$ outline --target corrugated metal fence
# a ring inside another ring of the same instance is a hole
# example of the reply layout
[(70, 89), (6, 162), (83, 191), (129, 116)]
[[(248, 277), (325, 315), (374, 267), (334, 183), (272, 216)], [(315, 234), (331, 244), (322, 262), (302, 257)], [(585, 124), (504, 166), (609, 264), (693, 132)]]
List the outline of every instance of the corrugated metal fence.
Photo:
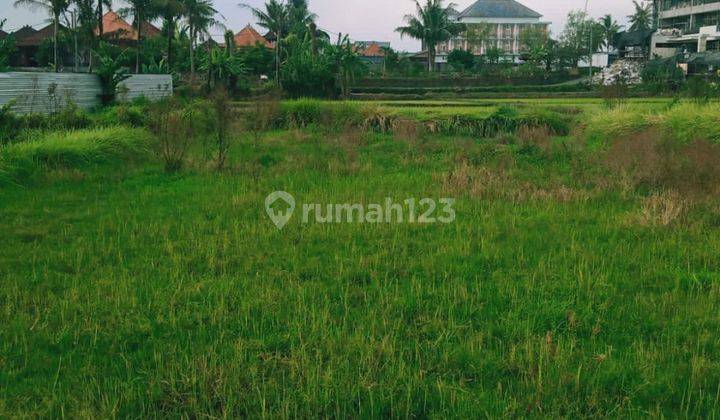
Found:
[[(0, 73), (0, 107), (9, 103), (13, 111), (19, 114), (30, 114), (34, 113), (47, 114), (57, 112), (70, 103), (74, 104), (83, 109), (89, 110), (100, 105), (101, 85), (98, 76), (89, 74), (16, 72)], [(133, 75), (118, 87), (118, 100), (129, 101), (139, 97), (144, 96), (151, 100), (156, 100), (171, 95), (173, 90), (171, 75)]]

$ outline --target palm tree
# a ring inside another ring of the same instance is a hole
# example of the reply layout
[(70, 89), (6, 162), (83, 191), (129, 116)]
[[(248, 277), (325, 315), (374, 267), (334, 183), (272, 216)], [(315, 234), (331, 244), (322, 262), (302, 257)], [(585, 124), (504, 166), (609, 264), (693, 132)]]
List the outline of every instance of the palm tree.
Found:
[(54, 26), (53, 31), (54, 65), (56, 73), (60, 71), (61, 64), (59, 60), (58, 40), (59, 34), (59, 26), (60, 16), (69, 8), (69, 0), (15, 0), (14, 7), (25, 6), (31, 9), (44, 9), (52, 16)]
[(602, 46), (606, 48), (608, 52), (614, 45), (615, 38), (622, 28), (613, 18), (609, 13), (603, 17), (599, 19), (599, 24), (602, 29), (603, 35)]
[(172, 44), (175, 34), (175, 28), (177, 20), (184, 12), (184, 4), (179, 0), (159, 0), (157, 5), (159, 14), (164, 21), (164, 28), (166, 32), (167, 42), (167, 61), (166, 59), (168, 73), (172, 68)]
[(315, 23), (318, 16), (309, 11), (307, 0), (290, 0), (287, 4), (288, 24), (285, 33), (288, 34), (293, 33), (301, 37), (308, 32), (308, 28)]
[(241, 7), (245, 7), (250, 9), (257, 20), (260, 26), (274, 33), (276, 37), (275, 48), (276, 74), (276, 83), (279, 88), (280, 84), (280, 71), (281, 49), (281, 41), (288, 33), (287, 29), (289, 25), (289, 14), (287, 5), (283, 3), (283, 0), (270, 0), (264, 6), (264, 10), (252, 7), (245, 4), (240, 4)]
[(631, 32), (638, 31), (650, 30), (652, 25), (653, 19), (652, 5), (650, 4), (647, 5), (639, 3), (637, 0), (633, 0), (635, 11), (633, 15), (628, 16), (629, 20), (631, 24), (630, 29)]
[(202, 33), (206, 35), (211, 26), (219, 24), (215, 17), (219, 12), (214, 8), (211, 0), (183, 0), (184, 12), (188, 29), (190, 41), (190, 52), (191, 84), (194, 80), (196, 67), (195, 62), (195, 57), (194, 53), (198, 35)]
[(427, 50), (428, 58), (428, 70), (433, 72), (436, 48), (437, 44), (448, 40), (462, 32), (466, 29), (465, 25), (451, 21), (449, 9), (455, 5), (449, 4), (447, 8), (443, 6), (443, 0), (427, 0), (423, 7), (418, 0), (414, 0), (417, 10), (417, 16), (409, 15), (405, 15), (406, 26), (402, 26), (395, 29), (403, 36), (408, 36), (422, 41)]
[(112, 0), (98, 0), (97, 5), (97, 22), (98, 34), (99, 38), (102, 38), (104, 31), (103, 17), (104, 15), (103, 6), (110, 8), (112, 7)]
[(157, 1), (153, 0), (127, 0), (127, 2), (131, 7), (122, 11), (123, 14), (133, 14), (135, 23), (137, 35), (136, 62), (135, 73), (139, 74), (141, 69), (140, 62), (142, 43), (142, 24), (148, 19), (154, 17), (157, 11)]

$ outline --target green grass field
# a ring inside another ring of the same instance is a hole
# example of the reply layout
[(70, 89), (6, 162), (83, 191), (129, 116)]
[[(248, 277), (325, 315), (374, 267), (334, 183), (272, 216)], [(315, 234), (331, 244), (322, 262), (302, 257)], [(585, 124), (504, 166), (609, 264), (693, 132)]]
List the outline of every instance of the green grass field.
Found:
[[(617, 122), (609, 139), (598, 134), (613, 115), (636, 112), (673, 136), (679, 120), (667, 117), (668, 100), (632, 101), (621, 111), (605, 111), (601, 101), (535, 102), (524, 106), (581, 108), (570, 136), (557, 137), (532, 129), (486, 138), (398, 130), (394, 135), (315, 126), (267, 131), (257, 143), (239, 131), (233, 138), (229, 169), (216, 173), (199, 143), (182, 173), (167, 175), (159, 159), (137, 154), (138, 129), (122, 128), (70, 134), (74, 150), (90, 150), (77, 159), (34, 158), (28, 180), (22, 178), (20, 151), (62, 148), (55, 134), (33, 146), (0, 146), (0, 181), (4, 162), (7, 181), (0, 189), (0, 418), (25, 417), (105, 418), (110, 417), (252, 418), (361, 417), (475, 418), (480, 417), (717, 417), (720, 412), (720, 204), (710, 171), (692, 177), (638, 177), (613, 165), (638, 148), (613, 149), (612, 142), (648, 128)], [(264, 198), (276, 189), (291, 192), (300, 203), (375, 203), (393, 199), (456, 197), (457, 220), (450, 224), (300, 223), (297, 216), (280, 232), (265, 215)], [(442, 103), (378, 105), (422, 120), (434, 113), (488, 116), (501, 105), (463, 102), (455, 108)], [(708, 105), (700, 125), (712, 154), (718, 141), (712, 120), (717, 105)], [(127, 142), (112, 142), (112, 153), (83, 144), (107, 144), (92, 136), (121, 136), (126, 129)], [(41, 156), (64, 156), (56, 151)]]

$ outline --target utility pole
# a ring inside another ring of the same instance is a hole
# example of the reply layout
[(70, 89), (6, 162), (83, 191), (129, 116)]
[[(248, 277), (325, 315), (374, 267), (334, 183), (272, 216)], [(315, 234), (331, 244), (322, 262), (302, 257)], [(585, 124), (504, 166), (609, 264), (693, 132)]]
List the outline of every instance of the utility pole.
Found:
[(594, 58), (593, 44), (594, 26), (595, 22), (590, 18), (588, 14), (589, 0), (585, 0), (585, 6), (584, 11), (585, 17), (590, 23), (589, 29), (590, 35), (589, 33), (590, 42), (588, 47), (589, 55), (589, 65), (590, 83), (592, 83), (593, 71), (593, 56)]

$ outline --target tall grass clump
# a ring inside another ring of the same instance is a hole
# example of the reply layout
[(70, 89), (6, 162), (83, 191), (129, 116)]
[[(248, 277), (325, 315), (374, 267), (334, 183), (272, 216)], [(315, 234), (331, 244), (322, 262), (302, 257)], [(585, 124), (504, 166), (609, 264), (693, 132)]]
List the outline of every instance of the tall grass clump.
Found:
[(88, 128), (92, 126), (93, 122), (89, 114), (72, 103), (67, 106), (56, 113), (48, 115), (39, 114), (17, 115), (7, 106), (0, 107), (0, 144), (16, 141), (21, 137), (22, 133), (31, 130), (49, 131), (52, 130), (74, 130)]
[(678, 142), (685, 144), (698, 140), (720, 143), (720, 104), (709, 104), (683, 103), (657, 113), (637, 110), (624, 106), (620, 106), (611, 110), (601, 111), (590, 118), (586, 124), (585, 137), (592, 147), (606, 148), (614, 141), (627, 137), (647, 129), (652, 129)]
[(330, 102), (312, 99), (300, 99), (283, 102), (280, 108), (283, 123), (285, 127), (307, 127), (311, 125), (318, 125), (329, 128), (339, 128), (350, 125), (360, 125), (362, 121), (362, 116), (363, 112), (360, 105), (349, 102)]
[(21, 183), (50, 169), (79, 169), (98, 164), (117, 164), (143, 158), (148, 152), (151, 141), (151, 137), (145, 130), (119, 127), (50, 133), (36, 140), (0, 146), (0, 182), (11, 183)]
[(599, 112), (590, 117), (585, 126), (585, 136), (588, 142), (591, 147), (602, 147), (611, 143), (613, 139), (624, 137), (643, 130), (649, 126), (648, 116), (638, 111), (630, 109), (628, 106), (621, 105), (614, 108)]

